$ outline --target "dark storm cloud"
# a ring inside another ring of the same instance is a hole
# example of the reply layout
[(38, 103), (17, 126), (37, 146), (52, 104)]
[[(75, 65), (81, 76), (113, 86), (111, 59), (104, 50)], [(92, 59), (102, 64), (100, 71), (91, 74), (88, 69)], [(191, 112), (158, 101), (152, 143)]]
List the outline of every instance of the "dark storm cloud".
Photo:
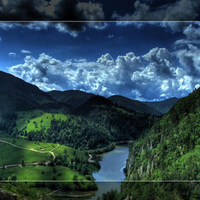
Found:
[(77, 0), (9, 0), (2, 0), (0, 3), (0, 21), (14, 21), (45, 21), (99, 21), (105, 20), (132, 21), (184, 21), (199, 20), (200, 2), (196, 0), (181, 0), (177, 1), (171, 0), (134, 0), (117, 1), (113, 4), (109, 2), (104, 0), (94, 1), (85, 1), (85, 2)]
[[(42, 0), (31, 0), (33, 1), (25, 0), (3, 0), (0, 4), (0, 21), (28, 21), (25, 23), (20, 24), (33, 29), (35, 28), (31, 26), (37, 23), (31, 23), (31, 21), (51, 21), (48, 23), (46, 23), (46, 27), (41, 27), (38, 22), (35, 27), (39, 30), (46, 29), (51, 26), (55, 26), (57, 30), (62, 32), (66, 32), (73, 33), (70, 35), (76, 36), (79, 32), (83, 31), (88, 27), (98, 29), (104, 29), (106, 26), (104, 22), (99, 22), (104, 20), (104, 14), (102, 5), (97, 3), (93, 3), (89, 2), (89, 3), (84, 2), (80, 3), (79, 1), (75, 0), (48, 0), (50, 1)], [(53, 21), (59, 21), (59, 24), (54, 24)], [(89, 23), (86, 21), (97, 21)], [(45, 24), (45, 23), (41, 23), (41, 25)], [(71, 22), (64, 22), (69, 21)]]
[(113, 19), (121, 21), (187, 21), (198, 20), (200, 19), (199, 15), (200, 7), (200, 1), (192, 0), (181, 0), (173, 2), (168, 0), (165, 4), (164, 1), (160, 1), (160, 5), (154, 1), (150, 1), (151, 3), (145, 1), (141, 1), (137, 0), (134, 4), (134, 8), (132, 12), (132, 14), (128, 13), (125, 15), (119, 15), (118, 13), (114, 13), (112, 16)]
[[(39, 11), (38, 9), (41, 5), (45, 6), (45, 1), (41, 0), (35, 0), (31, 1), (25, 0), (3, 0), (0, 5), (0, 20), (5, 21), (16, 20), (14, 21), (29, 20), (46, 20), (48, 19), (44, 12)], [(48, 17), (50, 17), (49, 15)]]
[(158, 48), (158, 47), (148, 51), (150, 52), (146, 54), (142, 57), (146, 60), (150, 62), (150, 66), (155, 73), (157, 75), (161, 77), (168, 78), (172, 77), (173, 75), (173, 73), (171, 69), (172, 68), (171, 55), (167, 49), (165, 48)]
[(37, 21), (41, 21), (45, 20), (50, 21), (100, 21), (104, 20), (104, 14), (102, 5), (97, 3), (85, 2), (80, 2), (77, 0), (53, 0), (49, 1), (43, 0), (31, 0), (33, 1), (27, 0), (3, 0), (0, 4), (0, 20), (5, 21)]
[(25, 28), (37, 31), (46, 30), (47, 30), (50, 28), (54, 28), (58, 31), (64, 33), (69, 34), (74, 37), (77, 37), (80, 32), (85, 31), (86, 28), (100, 29), (100, 30), (104, 29), (108, 26), (107, 23), (103, 22), (58, 22), (60, 23), (52, 22), (38, 22), (14, 23), (8, 22), (10, 23), (5, 22), (1, 22), (0, 25), (0, 29), (7, 30), (14, 29), (18, 27), (23, 28)]

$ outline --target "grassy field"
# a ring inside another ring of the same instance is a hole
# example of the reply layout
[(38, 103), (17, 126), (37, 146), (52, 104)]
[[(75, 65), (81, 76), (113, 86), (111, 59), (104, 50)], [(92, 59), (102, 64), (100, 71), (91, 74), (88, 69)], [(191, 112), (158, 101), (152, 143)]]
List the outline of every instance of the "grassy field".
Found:
[(62, 120), (66, 120), (67, 118), (67, 116), (62, 114), (58, 114), (46, 113), (40, 110), (33, 110), (35, 111), (19, 112), (18, 113), (18, 117), (16, 122), (18, 131), (19, 130), (25, 130), (28, 132), (35, 130), (35, 131), (45, 129), (46, 131), (49, 127), (50, 128), (52, 118), (57, 120), (61, 119)]
[[(0, 166), (7, 165), (17, 164), (21, 164), (23, 159), (25, 164), (30, 163), (37, 162), (45, 160), (47, 161), (51, 155), (49, 151), (53, 152), (55, 156), (64, 155), (64, 150), (67, 149), (68, 160), (75, 159), (76, 155), (83, 160), (87, 161), (88, 157), (85, 153), (75, 149), (61, 145), (49, 143), (39, 143), (30, 141), (23, 139), (0, 138), (0, 140), (6, 141), (11, 143), (16, 146), (12, 146), (11, 144), (4, 143), (0, 141), (0, 153), (1, 151), (0, 160)], [(61, 180), (73, 180), (73, 176), (76, 175), (81, 179), (85, 180), (85, 177), (76, 171), (71, 169), (67, 167), (57, 165), (52, 167), (53, 166), (30, 165), (32, 166), (26, 165), (25, 167), (21, 167), (17, 166), (4, 169), (0, 169), (0, 178), (7, 178), (13, 174), (17, 175), (18, 180), (54, 180), (52, 179)], [(39, 152), (30, 151), (32, 150), (36, 150)], [(46, 148), (45, 150), (41, 150), (41, 148)]]
[(67, 149), (68, 154), (67, 152), (68, 156), (69, 154), (69, 159), (75, 159), (75, 157), (78, 157), (82, 159), (83, 160), (87, 161), (89, 157), (86, 155), (84, 151), (80, 151), (73, 148), (64, 146), (65, 145), (60, 145), (59, 147), (54, 150), (54, 152), (55, 156), (62, 155), (64, 155), (64, 149)]
[(2, 143), (0, 141), (0, 153), (1, 151), (0, 158), (0, 166), (3, 166), (4, 164), (8, 165), (9, 164), (21, 164), (22, 159), (23, 159), (25, 163), (35, 162), (44, 160), (48, 160), (51, 155), (50, 153), (41, 153), (35, 152), (28, 150), (26, 150), (14, 147), (8, 144)]
[(16, 145), (17, 146), (28, 148), (32, 148), (36, 150), (40, 150), (39, 151), (44, 148), (45, 148), (45, 151), (50, 151), (57, 146), (57, 144), (47, 143), (38, 142), (30, 141), (25, 139), (21, 139), (5, 138), (0, 138), (0, 140), (4, 140)]
[(74, 175), (76, 175), (78, 176), (78, 180), (86, 180), (86, 179), (83, 175), (78, 173), (78, 172), (67, 167), (61, 166), (57, 166), (51, 167), (53, 166), (47, 166), (33, 165), (31, 166), (19, 167), (15, 167), (4, 169), (0, 169), (0, 177), (7, 179), (9, 177), (13, 174), (15, 174), (17, 178), (17, 180), (29, 181), (32, 180), (38, 180), (42, 181), (43, 180), (47, 181), (56, 180), (64, 180), (68, 181), (73, 180)]
[[(36, 150), (44, 153), (32, 152), (32, 151), (20, 149), (12, 146), (8, 144), (5, 144), (0, 142), (0, 152), (2, 152), (2, 154), (0, 157), (0, 166), (2, 163), (5, 164), (5, 162), (11, 164), (15, 162), (13, 161), (18, 161), (23, 158), (25, 162), (29, 162), (32, 158), (40, 160), (43, 158), (49, 158), (51, 154), (47, 151), (52, 151), (52, 149), (55, 156), (64, 155), (64, 151), (66, 148), (68, 157), (69, 160), (73, 159), (77, 156), (82, 159), (86, 161), (88, 160), (88, 156), (82, 151), (77, 150), (73, 148), (65, 146), (66, 145), (61, 145), (50, 143), (45, 143), (39, 142), (29, 141), (25, 139), (2, 138), (1, 138), (0, 139), (11, 143), (17, 146)], [(28, 160), (26, 159), (25, 161), (25, 158), (29, 158)], [(5, 150), (4, 152), (4, 148), (6, 148)], [(44, 150), (41, 149), (46, 149)]]

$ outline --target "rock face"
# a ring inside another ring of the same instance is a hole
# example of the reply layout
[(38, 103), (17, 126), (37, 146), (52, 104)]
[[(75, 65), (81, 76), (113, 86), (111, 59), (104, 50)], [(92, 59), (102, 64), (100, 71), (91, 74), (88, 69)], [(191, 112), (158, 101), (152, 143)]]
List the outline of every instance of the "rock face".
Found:
[(0, 200), (15, 200), (18, 198), (16, 197), (20, 197), (18, 195), (10, 192), (5, 191), (1, 189), (0, 190)]

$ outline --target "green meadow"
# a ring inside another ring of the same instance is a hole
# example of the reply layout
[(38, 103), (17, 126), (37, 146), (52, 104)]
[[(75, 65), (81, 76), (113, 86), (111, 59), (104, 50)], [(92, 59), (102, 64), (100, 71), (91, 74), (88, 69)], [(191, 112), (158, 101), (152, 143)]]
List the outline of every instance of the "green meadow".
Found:
[(45, 151), (50, 151), (56, 147), (57, 147), (57, 144), (47, 143), (40, 142), (30, 141), (25, 139), (21, 139), (5, 138), (0, 138), (0, 140), (8, 141), (9, 142), (17, 146), (28, 148), (33, 148), (35, 150), (42, 151), (40, 150), (45, 148), (44, 152)]
[(21, 164), (22, 160), (23, 159), (25, 163), (39, 162), (40, 161), (44, 160), (48, 160), (51, 154), (46, 152), (47, 153), (40, 153), (32, 151), (19, 148), (14, 147), (9, 144), (1, 143), (0, 141), (0, 153), (1, 151), (0, 158), (0, 167), (4, 165), (15, 164)]
[(16, 122), (18, 131), (19, 130), (24, 130), (28, 132), (33, 131), (31, 130), (38, 131), (43, 129), (45, 130), (49, 129), (51, 124), (51, 120), (53, 119), (60, 120), (58, 119), (65, 120), (67, 119), (67, 116), (63, 114), (47, 113), (43, 112), (45, 111), (37, 110), (32, 110), (34, 111), (18, 112), (18, 117)]
[[(49, 143), (44, 143), (34, 142), (23, 139), (0, 138), (0, 153), (1, 151), (0, 160), (0, 166), (7, 165), (17, 164), (21, 164), (23, 159), (25, 164), (30, 163), (39, 162), (44, 160), (48, 161), (51, 155), (50, 151), (53, 149), (54, 156), (62, 156), (66, 154), (68, 155), (68, 160), (75, 159), (77, 156), (86, 162), (87, 162), (88, 157), (85, 153), (75, 149), (61, 145)], [(81, 174), (73, 169), (63, 166), (55, 165), (57, 166), (35, 165), (25, 165), (24, 167), (20, 166), (16, 166), (3, 169), (2, 167), (0, 170), (0, 179), (7, 179), (15, 174), (18, 180), (72, 180), (76, 174), (78, 180), (86, 180), (86, 178)], [(1, 141), (6, 141), (12, 143), (10, 144), (4, 143)], [(33, 150), (37, 150), (39, 152), (31, 151)], [(42, 148), (46, 148), (45, 150), (41, 150)], [(12, 144), (16, 146), (12, 146)]]
[[(1, 151), (0, 160), (0, 166), (4, 165), (5, 164), (20, 164), (22, 160), (23, 159), (25, 163), (35, 162), (37, 161), (48, 160), (51, 155), (49, 151), (53, 152), (55, 156), (62, 156), (66, 154), (68, 155), (68, 160), (75, 159), (77, 156), (86, 162), (87, 162), (88, 158), (88, 157), (85, 153), (85, 152), (74, 149), (73, 148), (62, 145), (50, 143), (48, 143), (29, 141), (25, 139), (24, 139), (1, 138), (0, 139), (1, 140), (6, 141), (11, 143), (17, 147), (15, 147), (9, 144), (3, 143), (0, 140), (0, 153)], [(36, 150), (37, 152), (33, 151), (31, 150)], [(66, 153), (63, 152), (65, 151)]]
[(53, 166), (55, 167), (50, 166), (30, 165), (28, 167), (28, 165), (24, 167), (13, 167), (5, 169), (0, 169), (0, 177), (7, 179), (13, 175), (14, 174), (16, 175), (17, 179), (17, 180), (26, 181), (43, 181), (41, 180), (50, 181), (54, 180), (61, 181), (71, 181), (75, 175), (77, 176), (77, 180), (86, 180), (86, 178), (81, 174), (76, 171), (71, 169), (67, 167), (61, 166)]

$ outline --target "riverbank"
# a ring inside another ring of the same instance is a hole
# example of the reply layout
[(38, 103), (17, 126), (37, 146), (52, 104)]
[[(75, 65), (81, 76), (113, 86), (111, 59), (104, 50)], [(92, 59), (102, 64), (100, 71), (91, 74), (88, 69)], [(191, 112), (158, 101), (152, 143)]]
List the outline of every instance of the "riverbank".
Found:
[(130, 143), (134, 143), (133, 142), (132, 140), (127, 140), (123, 141), (119, 141), (113, 142), (107, 146), (105, 147), (99, 148), (92, 150), (91, 150), (86, 151), (90, 154), (101, 154), (114, 150), (117, 145), (125, 145)]
[[(69, 196), (67, 198), (71, 197), (76, 198), (81, 198), (83, 192), (83, 197), (89, 198), (89, 196), (94, 195), (94, 193), (100, 194), (105, 189), (111, 189), (113, 188), (109, 186), (108, 188), (109, 183), (99, 183), (98, 187), (98, 191), (95, 186), (97, 181), (95, 183), (92, 181), (90, 183), (86, 184), (86, 180), (85, 180), (78, 176), (78, 181), (74, 179), (69, 183), (61, 183), (62, 181), (59, 183), (61, 176), (59, 176), (59, 172), (61, 172), (63, 177), (64, 175), (65, 177), (65, 171), (68, 175), (70, 174), (66, 172), (66, 170), (72, 172), (70, 171), (76, 172), (73, 170), (62, 166), (56, 165), (52, 167), (50, 166), (37, 165), (35, 166), (28, 166), (28, 165), (24, 167), (18, 167), (11, 172), (12, 168), (2, 169), (1, 169), (4, 174), (9, 172), (9, 174), (14, 174), (14, 172), (17, 176), (17, 179), (25, 180), (26, 179), (18, 175), (30, 174), (30, 170), (33, 171), (40, 171), (39, 176), (44, 176), (44, 175), (49, 177), (51, 175), (56, 179), (55, 182), (47, 183), (42, 183), (42, 182), (35, 184), (32, 181), (31, 185), (29, 184), (18, 183), (17, 180), (15, 183), (11, 183), (7, 184), (7, 186), (12, 187), (14, 192), (15, 191), (17, 192), (16, 193), (24, 195), (21, 191), (20, 188), (22, 187), (17, 187), (18, 185), (23, 184), (23, 188), (27, 191), (32, 195), (33, 191), (37, 191), (41, 190), (38, 188), (43, 188), (44, 190), (49, 188), (50, 193), (54, 190), (59, 188), (60, 189), (64, 191), (69, 190), (69, 194), (70, 195), (74, 195), (70, 193), (73, 192), (74, 194), (75, 196)], [(118, 154), (115, 149), (119, 149), (117, 145), (126, 144), (128, 143), (123, 141), (119, 142), (121, 143), (112, 143), (108, 146), (100, 149), (101, 150), (96, 150), (96, 152), (101, 152), (101, 154), (99, 158), (101, 157), (101, 163), (104, 157), (108, 155), (117, 153), (117, 157), (114, 154), (114, 157), (118, 158), (119, 158)], [(89, 155), (89, 159), (88, 157), (84, 164), (83, 162), (83, 167), (86, 167), (86, 163), (91, 170), (90, 171), (91, 175), (86, 175), (86, 179), (91, 180), (92, 176), (92, 174), (95, 170), (95, 163), (99, 163), (98, 159), (97, 155), (96, 158)], [(17, 149), (18, 150), (19, 149), (8, 144), (2, 143), (2, 145), (7, 145), (8, 147), (12, 147)], [(16, 146), (20, 142), (24, 142), (22, 141), (15, 140)], [(119, 162), (124, 164), (124, 163), (118, 160), (115, 160), (116, 164)], [(111, 171), (115, 171), (111, 168), (113, 167), (113, 162), (111, 165), (110, 163)], [(104, 171), (104, 166), (99, 164), (99, 168), (103, 168)], [(74, 152), (70, 152), (73, 154), (69, 154), (75, 156), (79, 154), (74, 154)], [(125, 166), (120, 166), (122, 167), (117, 169), (121, 171), (121, 169)], [(78, 194), (76, 193), (80, 191), (81, 188), (81, 193), (76, 196)], [(120, 183), (119, 182), (117, 188), (119, 188)], [(39, 144), (36, 145), (37, 144), (30, 144), (38, 146)], [(75, 157), (72, 161), (76, 161)], [(100, 170), (96, 170), (97, 174)], [(111, 180), (107, 178), (103, 180)], [(72, 164), (72, 162), (71, 161), (69, 168)], [(48, 192), (45, 194), (44, 195), (48, 195)], [(58, 149), (62, 147), (60, 145)], [(75, 167), (75, 162), (73, 162), (73, 163)], [(40, 146), (36, 148), (40, 148), (41, 144)], [(119, 180), (123, 179), (125, 178), (119, 178), (121, 179)], [(28, 151), (26, 152), (30, 152), (32, 151)], [(88, 164), (87, 162), (89, 162), (89, 166)], [(25, 152), (25, 149), (21, 149), (24, 150)], [(95, 153), (92, 154), (96, 155)], [(71, 160), (70, 158), (69, 163)], [(31, 148), (33, 148), (32, 145)], [(36, 176), (35, 177), (38, 179)], [(7, 189), (9, 188), (4, 188)]]
[(88, 192), (80, 191), (60, 191), (55, 194), (56, 199), (65, 198), (72, 200), (78, 199), (91, 200), (95, 200), (104, 193), (108, 193), (107, 192), (112, 190), (116, 190), (119, 192), (121, 189), (121, 183), (125, 178), (126, 177), (123, 171), (124, 166), (125, 168), (127, 157), (128, 159), (129, 150), (128, 145), (116, 145), (114, 149), (113, 150), (100, 155), (101, 157), (100, 164), (101, 168), (98, 172), (94, 172), (92, 175), (94, 176), (95, 180), (95, 182), (98, 186), (98, 190), (94, 191), (86, 191)]

